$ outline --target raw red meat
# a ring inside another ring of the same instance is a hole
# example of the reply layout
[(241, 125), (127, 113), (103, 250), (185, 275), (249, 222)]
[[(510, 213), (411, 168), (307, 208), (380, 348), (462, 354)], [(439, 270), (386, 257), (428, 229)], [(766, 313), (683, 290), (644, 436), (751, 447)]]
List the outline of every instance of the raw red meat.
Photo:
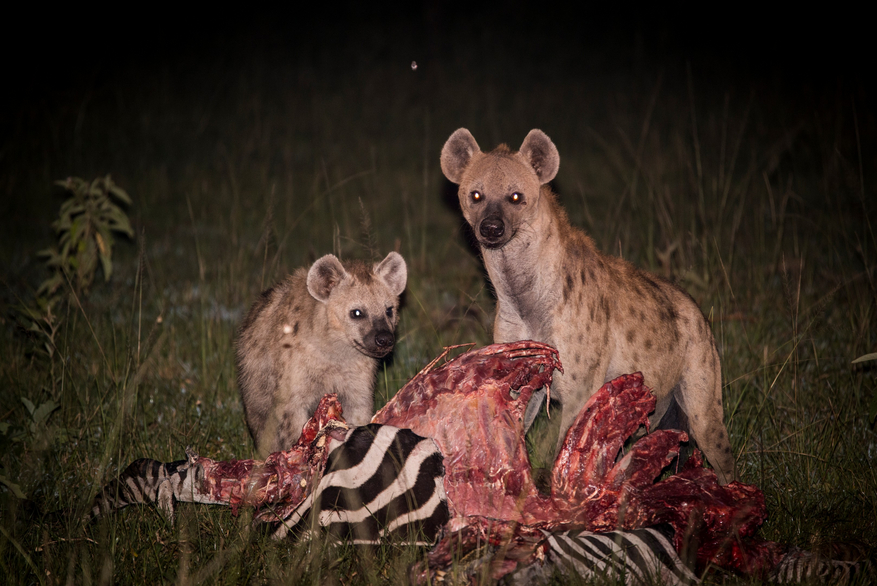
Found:
[(714, 565), (748, 574), (762, 575), (778, 563), (784, 548), (777, 545), (751, 538), (766, 517), (764, 497), (756, 487), (736, 482), (720, 487), (713, 472), (705, 468), (697, 450), (681, 471), (660, 482), (654, 482), (664, 468), (678, 455), (679, 443), (689, 439), (683, 431), (660, 430), (643, 437), (620, 459), (616, 458), (623, 444), (642, 425), (648, 427), (648, 417), (656, 402), (639, 373), (624, 375), (604, 385), (589, 401), (568, 431), (553, 468), (551, 495), (541, 495), (534, 484), (521, 421), (532, 392), (550, 384), (554, 368), (562, 369), (555, 349), (532, 341), (510, 344), (494, 345), (466, 353), (437, 368), (421, 371), (373, 418), (374, 422), (412, 429), (415, 433), (435, 439), (445, 457), (446, 474), (444, 482), (452, 517), (443, 540), (428, 554), (428, 564), (415, 567), (411, 577), (422, 582), (448, 566), (454, 557), (488, 544), (492, 553), (478, 562), (489, 565), (489, 575), (495, 579), (544, 556), (543, 531), (633, 529), (668, 522), (675, 530), (675, 545), (680, 552), (687, 542), (697, 547), (698, 566)]
[[(257, 509), (255, 520), (274, 521), (278, 518), (283, 518), (308, 496), (325, 468), (329, 441), (333, 437), (342, 441), (348, 428), (342, 416), (341, 406), (335, 394), (330, 394), (323, 397), (313, 415), (306, 424), (298, 441), (290, 450), (270, 454), (264, 461), (246, 460), (215, 461), (209, 458), (197, 457), (190, 459), (190, 465), (200, 466), (203, 481), (192, 487), (210, 497), (202, 501), (229, 505), (235, 513), (242, 506)], [(313, 442), (321, 431), (323, 436), (321, 441)]]
[(511, 344), (490, 346), (465, 353), (434, 370), (424, 369), (399, 391), (390, 402), (373, 417), (372, 422), (410, 428), (417, 434), (435, 439), (445, 458), (445, 488), (452, 511), (449, 529), (453, 531), (468, 523), (464, 517), (474, 515), (533, 524), (557, 517), (551, 500), (539, 494), (533, 481), (521, 423), (531, 393), (550, 384), (553, 371), (560, 366), (555, 349), (547, 345), (522, 342)]

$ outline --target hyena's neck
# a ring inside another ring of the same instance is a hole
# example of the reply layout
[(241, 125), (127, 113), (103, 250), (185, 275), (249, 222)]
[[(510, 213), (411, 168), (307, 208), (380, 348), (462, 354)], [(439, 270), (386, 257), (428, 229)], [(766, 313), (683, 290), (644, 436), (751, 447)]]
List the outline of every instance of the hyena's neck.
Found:
[(502, 339), (497, 341), (510, 341), (527, 338), (550, 342), (549, 333), (552, 329), (552, 313), (562, 297), (555, 281), (562, 268), (563, 260), (564, 240), (568, 227), (568, 222), (549, 191), (544, 191), (537, 211), (525, 227), (519, 229), (511, 241), (499, 250), (483, 249), (483, 255), (486, 267), (497, 296), (497, 326), (494, 333)]

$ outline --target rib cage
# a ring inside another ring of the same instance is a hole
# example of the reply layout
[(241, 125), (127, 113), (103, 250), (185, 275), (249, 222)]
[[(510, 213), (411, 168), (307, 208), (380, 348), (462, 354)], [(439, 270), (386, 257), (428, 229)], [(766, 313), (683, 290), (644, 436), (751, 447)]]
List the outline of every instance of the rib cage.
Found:
[(441, 454), (433, 440), (416, 435), (410, 430), (375, 424), (351, 429), (343, 443), (331, 446), (325, 474), (313, 494), (285, 518), (274, 534), (275, 539), (285, 537), (290, 530), (303, 527), (326, 527), (331, 535), (339, 539), (358, 544), (377, 544), (381, 539), (390, 537), (423, 545), (431, 544), (449, 518), (447, 502), (442, 483), (444, 468)]

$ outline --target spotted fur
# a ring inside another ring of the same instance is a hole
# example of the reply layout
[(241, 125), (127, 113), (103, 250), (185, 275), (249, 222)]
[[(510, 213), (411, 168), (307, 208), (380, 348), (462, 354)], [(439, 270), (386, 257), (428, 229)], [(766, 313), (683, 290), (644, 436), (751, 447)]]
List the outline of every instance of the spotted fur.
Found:
[[(441, 166), (446, 178), (459, 185), (458, 195), (463, 214), (473, 230), (498, 301), (494, 327), (494, 343), (529, 339), (550, 344), (558, 348), (565, 372), (556, 374), (550, 392), (562, 404), (561, 429), (564, 434), (585, 403), (603, 384), (621, 374), (641, 371), (658, 398), (652, 424), (657, 424), (674, 403), (679, 406), (677, 422), (688, 430), (716, 471), (722, 484), (735, 479), (734, 459), (723, 417), (720, 363), (712, 332), (699, 307), (687, 293), (661, 278), (642, 271), (622, 259), (602, 254), (588, 235), (572, 226), (548, 184), (556, 175), (560, 158), (554, 143), (540, 130), (531, 130), (517, 153), (503, 145), (488, 153), (483, 153), (467, 129), (459, 129), (448, 139), (442, 151)], [(529, 427), (545, 397), (543, 389), (541, 398), (535, 394), (525, 417), (525, 427)]]
[(236, 343), (238, 383), (248, 426), (260, 457), (290, 448), (299, 437), (302, 427), (325, 393), (337, 393), (343, 407), (345, 419), (354, 426), (367, 424), (374, 412), (373, 393), (377, 364), (394, 348), (400, 296), (406, 286), (407, 270), (403, 257), (392, 251), (381, 263), (341, 262), (331, 254), (321, 257), (309, 270), (300, 269), (261, 295), (242, 324)]

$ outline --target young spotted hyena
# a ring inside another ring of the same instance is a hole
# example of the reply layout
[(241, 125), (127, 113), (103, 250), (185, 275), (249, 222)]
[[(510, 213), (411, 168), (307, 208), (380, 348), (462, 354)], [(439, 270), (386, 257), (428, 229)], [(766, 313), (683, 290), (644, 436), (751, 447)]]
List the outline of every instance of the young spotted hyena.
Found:
[(326, 255), (315, 262), (309, 270), (302, 267), (260, 296), (243, 322), (236, 344), (238, 384), (249, 429), (261, 457), (291, 447), (297, 440), (303, 427), (324, 394), (337, 392), (347, 421), (354, 425), (366, 425), (374, 413), (373, 392), (377, 362), (394, 348), (394, 333), (398, 320), (399, 297), (407, 283), (407, 266), (399, 253), (392, 252), (382, 261), (373, 266), (360, 262), (340, 262), (334, 255)]
[[(714, 468), (722, 484), (735, 480), (734, 460), (723, 418), (720, 363), (710, 327), (692, 298), (669, 282), (641, 271), (624, 260), (602, 254), (589, 236), (572, 226), (547, 184), (556, 176), (560, 156), (553, 142), (540, 130), (531, 130), (517, 153), (502, 145), (484, 154), (469, 131), (463, 127), (452, 134), (441, 152), (441, 166), (446, 178), (459, 185), (459, 198), (464, 216), (473, 229), (497, 297), (494, 342), (508, 342), (529, 339), (554, 345), (559, 351), (566, 373), (556, 373), (551, 391), (562, 406), (561, 439), (586, 401), (606, 382), (623, 373), (640, 371), (657, 396), (657, 408), (650, 421), (655, 426), (670, 409), (684, 427), (686, 416), (690, 433)], [(540, 401), (535, 395), (524, 418), (528, 428), (538, 412)]]

